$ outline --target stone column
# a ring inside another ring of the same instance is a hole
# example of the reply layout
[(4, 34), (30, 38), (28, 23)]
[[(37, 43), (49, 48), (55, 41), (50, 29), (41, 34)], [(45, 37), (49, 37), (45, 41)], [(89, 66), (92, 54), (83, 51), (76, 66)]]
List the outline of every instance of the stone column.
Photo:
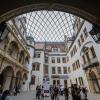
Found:
[(10, 45), (10, 40), (9, 43), (8, 42), (5, 52), (6, 54)]
[(11, 82), (11, 78), (13, 77), (8, 76), (10, 77), (6, 76), (4, 86), (4, 90), (9, 90), (9, 89)]
[(15, 85), (16, 77), (14, 77), (16, 76), (12, 77), (12, 89), (16, 88), (15, 87)]

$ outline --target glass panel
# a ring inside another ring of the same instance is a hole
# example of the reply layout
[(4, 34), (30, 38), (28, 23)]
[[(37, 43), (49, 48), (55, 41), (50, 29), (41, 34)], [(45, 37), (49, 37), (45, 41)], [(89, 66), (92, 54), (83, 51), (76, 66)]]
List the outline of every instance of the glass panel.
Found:
[(40, 41), (44, 41), (55, 42), (59, 41), (60, 42), (64, 41), (64, 36), (66, 35), (68, 37), (72, 37), (73, 35), (73, 30), (72, 32), (73, 28), (72, 27), (74, 23), (75, 19), (75, 17), (71, 14), (59, 11), (53, 11), (41, 10), (39, 11), (35, 11), (28, 13), (18, 16), (19, 17), (23, 17), (23, 15), (26, 19), (26, 23), (27, 35), (29, 35), (33, 36), (35, 41), (37, 42)]

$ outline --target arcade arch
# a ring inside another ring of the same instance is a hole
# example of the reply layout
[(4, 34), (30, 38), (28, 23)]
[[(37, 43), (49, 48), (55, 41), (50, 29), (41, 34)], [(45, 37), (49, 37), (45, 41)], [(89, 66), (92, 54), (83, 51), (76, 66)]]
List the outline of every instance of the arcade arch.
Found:
[(12, 81), (14, 77), (13, 78), (14, 74), (14, 71), (12, 67), (11, 66), (7, 66), (7, 68), (6, 66), (2, 72), (1, 71), (0, 78), (0, 85), (2, 86), (2, 90), (8, 90), (13, 88), (13, 81)]
[(96, 72), (91, 71), (89, 74), (90, 82), (91, 85), (90, 86), (92, 90), (93, 91), (95, 92), (93, 93), (100, 93), (100, 88), (97, 77), (95, 73)]

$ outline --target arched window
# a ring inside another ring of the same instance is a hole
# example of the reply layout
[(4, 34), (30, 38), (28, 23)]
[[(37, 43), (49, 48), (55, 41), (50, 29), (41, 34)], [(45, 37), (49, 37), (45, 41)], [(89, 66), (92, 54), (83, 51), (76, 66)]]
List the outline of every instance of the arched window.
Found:
[(19, 57), (19, 62), (22, 64), (24, 64), (24, 51), (21, 51)]
[(7, 53), (13, 57), (13, 58), (17, 59), (18, 57), (19, 49), (17, 43), (14, 41), (13, 40), (10, 44), (9, 48), (8, 49)]

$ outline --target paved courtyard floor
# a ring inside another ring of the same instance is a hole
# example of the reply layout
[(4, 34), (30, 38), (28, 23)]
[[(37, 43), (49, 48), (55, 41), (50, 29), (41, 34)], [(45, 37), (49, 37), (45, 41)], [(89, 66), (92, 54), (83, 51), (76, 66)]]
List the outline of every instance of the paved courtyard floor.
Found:
[[(16, 96), (11, 96), (11, 100), (50, 100), (52, 99), (49, 97), (44, 97), (44, 99), (43, 98), (39, 99), (36, 99), (35, 94), (35, 92), (31, 91), (27, 92), (25, 92), (21, 93)], [(60, 95), (59, 100), (64, 100), (64, 98), (65, 97), (61, 96)], [(72, 100), (71, 97), (69, 97), (70, 99), (68, 100)]]
[[(51, 98), (49, 97), (45, 97), (44, 99), (40, 98), (42, 99), (36, 99), (35, 96), (35, 92), (31, 91), (27, 92), (25, 92), (21, 93), (16, 96), (11, 96), (11, 100), (51, 100)], [(88, 94), (89, 100), (100, 100), (100, 94)], [(65, 97), (61, 96), (60, 95), (59, 100), (64, 100), (64, 98)], [(71, 96), (70, 95), (69, 100), (72, 100)]]

